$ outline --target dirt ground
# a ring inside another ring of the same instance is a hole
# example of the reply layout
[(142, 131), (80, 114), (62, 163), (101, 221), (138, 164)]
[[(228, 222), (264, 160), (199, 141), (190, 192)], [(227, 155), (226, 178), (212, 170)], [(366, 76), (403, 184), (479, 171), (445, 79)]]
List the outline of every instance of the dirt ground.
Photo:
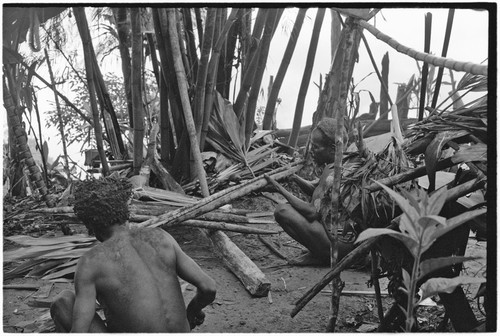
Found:
[[(270, 297), (252, 298), (239, 280), (227, 269), (212, 251), (209, 241), (196, 229), (177, 227), (169, 231), (177, 240), (185, 252), (198, 262), (217, 283), (218, 289), (215, 301), (204, 310), (206, 314), (205, 323), (192, 331), (200, 333), (231, 332), (258, 333), (287, 333), (324, 332), (328, 321), (330, 296), (328, 286), (297, 314), (294, 318), (289, 317), (295, 302), (329, 270), (327, 267), (300, 267), (287, 265), (285, 261), (274, 254), (254, 235), (248, 235), (229, 232), (228, 236), (246, 253), (265, 274), (271, 285)], [(11, 333), (20, 332), (45, 332), (54, 330), (46, 307), (33, 307), (33, 298), (46, 296), (47, 303), (60, 292), (73, 286), (70, 279), (64, 282), (52, 282), (31, 278), (18, 278), (4, 282), (4, 285), (13, 284), (34, 284), (40, 289), (3, 289), (3, 331)], [(373, 331), (378, 325), (377, 309), (374, 295), (358, 294), (342, 295), (336, 331), (340, 332)], [(261, 228), (280, 230), (280, 234), (269, 237), (286, 256), (296, 256), (302, 253), (303, 249), (275, 224), (251, 224)], [(423, 306), (419, 308), (419, 323), (421, 330), (435, 331), (444, 314), (444, 309), (438, 302), (431, 306)], [(344, 291), (375, 291), (367, 286), (370, 275), (369, 270), (347, 270), (342, 273), (341, 278), (345, 283)], [(481, 260), (468, 262), (465, 271), (471, 276), (482, 270), (486, 260), (486, 244), (470, 237), (467, 255), (481, 256)], [(234, 207), (266, 212), (272, 211), (274, 203), (262, 201), (263, 196), (242, 198)], [(192, 285), (183, 286), (186, 303), (195, 295), (195, 289)], [(391, 306), (392, 298), (384, 295), (383, 302), (384, 313)], [(471, 305), (479, 318), (483, 318), (474, 300)], [(387, 293), (387, 279), (381, 279), (381, 290)], [(471, 299), (476, 292), (477, 288), (466, 288)], [(4, 238), (4, 250), (12, 248), (11, 242), (7, 244)]]

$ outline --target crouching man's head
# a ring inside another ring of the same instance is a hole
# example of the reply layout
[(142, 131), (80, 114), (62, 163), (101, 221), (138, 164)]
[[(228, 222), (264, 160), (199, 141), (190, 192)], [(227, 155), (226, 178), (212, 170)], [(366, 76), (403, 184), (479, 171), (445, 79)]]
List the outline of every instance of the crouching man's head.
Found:
[(95, 235), (98, 240), (102, 242), (110, 237), (111, 228), (116, 225), (122, 225), (126, 223), (129, 217), (129, 210), (128, 206), (132, 192), (132, 185), (126, 178), (107, 177), (102, 179), (91, 179), (78, 182), (75, 188), (75, 198), (74, 211), (77, 217), (84, 223), (88, 230), (90, 235)]

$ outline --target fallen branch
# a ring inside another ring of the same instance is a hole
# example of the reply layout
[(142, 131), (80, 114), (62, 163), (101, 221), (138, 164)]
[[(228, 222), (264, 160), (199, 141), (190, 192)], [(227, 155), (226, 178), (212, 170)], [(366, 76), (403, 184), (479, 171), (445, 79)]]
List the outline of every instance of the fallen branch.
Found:
[(288, 258), (279, 251), (273, 244), (263, 237), (262, 237), (259, 235), (258, 237), (261, 242), (267, 247), (276, 255), (281, 258), (288, 261)]
[(220, 222), (209, 221), (197, 220), (192, 219), (181, 222), (176, 225), (181, 226), (190, 226), (208, 229), (213, 230), (220, 230), (252, 234), (276, 234), (280, 232), (274, 231), (245, 226)]

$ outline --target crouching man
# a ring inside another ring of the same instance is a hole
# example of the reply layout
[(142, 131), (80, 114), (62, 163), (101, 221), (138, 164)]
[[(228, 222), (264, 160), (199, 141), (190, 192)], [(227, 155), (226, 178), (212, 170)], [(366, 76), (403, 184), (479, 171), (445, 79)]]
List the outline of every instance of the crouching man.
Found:
[[(125, 179), (106, 178), (101, 180), (88, 180), (80, 183), (75, 190), (75, 212), (89, 230), (101, 242), (81, 257), (78, 263), (74, 281), (75, 291), (63, 291), (54, 301), (50, 310), (58, 332), (164, 332), (187, 332), (204, 322), (203, 308), (212, 303), (216, 295), (215, 282), (188, 256), (184, 253), (171, 235), (159, 228), (129, 229), (125, 224), (129, 216), (128, 205), (131, 194), (131, 184)], [(197, 292), (186, 308), (177, 276), (196, 286)], [(106, 320), (102, 320), (96, 312), (96, 299), (103, 308)]]

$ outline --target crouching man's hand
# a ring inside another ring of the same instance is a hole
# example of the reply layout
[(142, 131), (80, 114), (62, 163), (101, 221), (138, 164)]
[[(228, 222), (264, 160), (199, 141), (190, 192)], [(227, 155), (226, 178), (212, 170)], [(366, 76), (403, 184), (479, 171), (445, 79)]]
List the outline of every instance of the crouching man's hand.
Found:
[(187, 313), (187, 317), (191, 330), (200, 325), (204, 322), (205, 317), (205, 313), (201, 310), (197, 311), (191, 310), (188, 307)]

